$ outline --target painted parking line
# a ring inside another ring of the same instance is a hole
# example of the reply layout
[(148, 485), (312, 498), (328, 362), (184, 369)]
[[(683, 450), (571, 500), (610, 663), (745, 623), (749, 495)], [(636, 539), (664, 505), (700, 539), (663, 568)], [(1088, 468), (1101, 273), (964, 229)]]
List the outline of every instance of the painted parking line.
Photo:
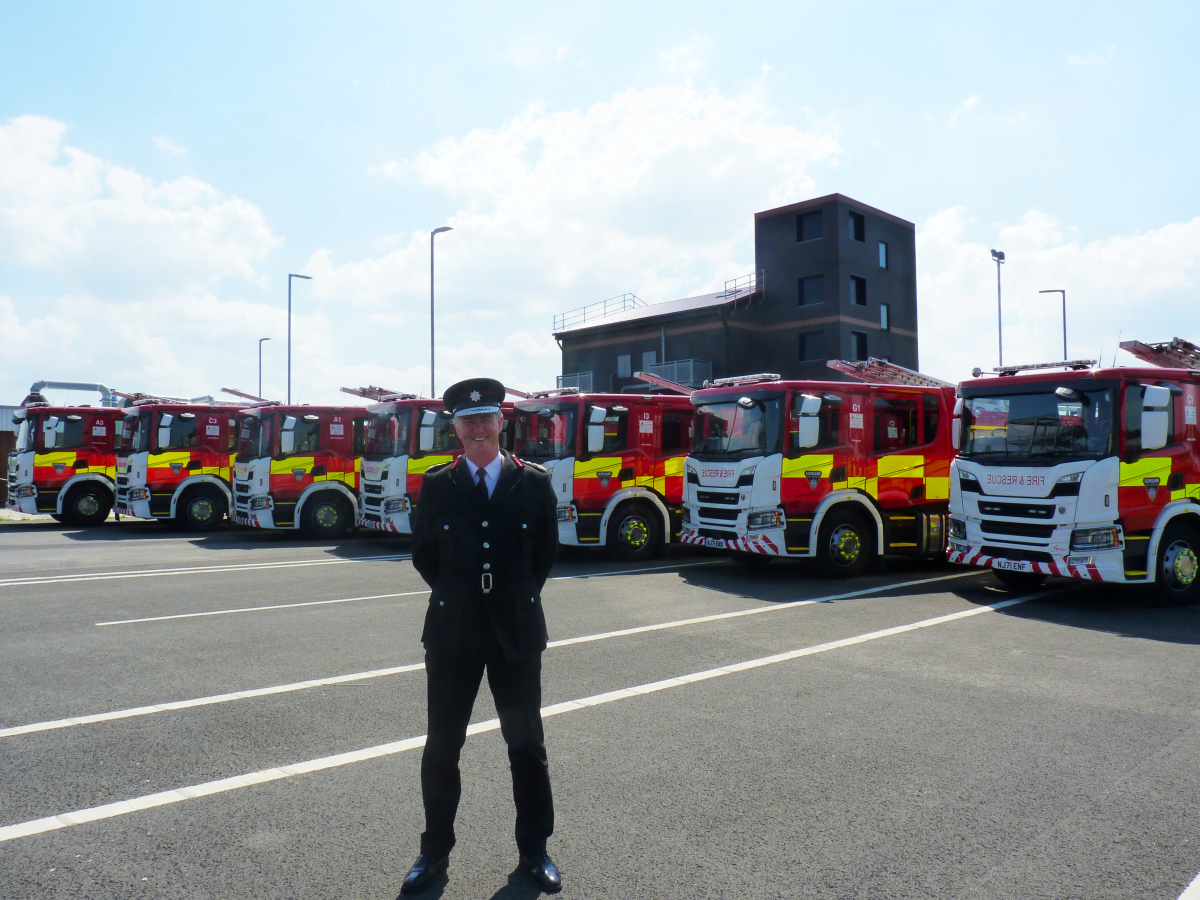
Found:
[[(142, 810), (377, 758), (423, 747), (427, 736), (421, 735), (376, 746), (160, 792), (130, 799), (0, 827), (0, 842), (6, 841), (89, 822), (112, 818)], [(888, 637), (952, 622), (1020, 604), (1053, 592), (1039, 592), (1034, 594), (795, 650), (551, 705), (542, 709), (542, 717), (554, 716), (755, 669)], [(466, 733), (473, 735), (499, 730), (499, 719), (492, 719), (471, 725)]]
[(1200, 900), (1200, 874), (1198, 874), (1178, 898), (1178, 900)]
[(346, 564), (380, 561), (399, 561), (411, 559), (409, 553), (377, 556), (313, 560), (282, 561), (259, 563), (248, 563), (105, 572), (58, 576), (33, 576), (21, 578), (0, 580), (0, 587), (17, 587), (50, 584), (61, 584), (121, 579), (248, 571)]
[[(12, 727), (0, 729), (0, 738), (134, 717), (156, 713), (308, 689), (323, 685), (381, 677), (424, 669), (423, 662), (409, 665), (350, 674), (171, 702)], [(744, 617), (864, 596), (889, 590), (901, 589), (980, 574), (977, 570), (955, 574), (880, 586), (816, 598), (646, 625), (553, 641), (547, 645), (550, 649), (632, 635)]]

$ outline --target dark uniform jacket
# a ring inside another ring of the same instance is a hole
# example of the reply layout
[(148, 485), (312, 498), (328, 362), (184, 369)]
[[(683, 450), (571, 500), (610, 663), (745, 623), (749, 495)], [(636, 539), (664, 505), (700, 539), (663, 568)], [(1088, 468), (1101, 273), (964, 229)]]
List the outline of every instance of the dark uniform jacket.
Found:
[(465, 629), (483, 607), (506, 658), (515, 659), (545, 650), (548, 638), (540, 593), (556, 556), (558, 540), (555, 495), (548, 472), (502, 452), (502, 468), (489, 503), (485, 507), (464, 456), (451, 464), (430, 468), (424, 476), (412, 530), (412, 563), (432, 589), (421, 639), (427, 649), (457, 653)]

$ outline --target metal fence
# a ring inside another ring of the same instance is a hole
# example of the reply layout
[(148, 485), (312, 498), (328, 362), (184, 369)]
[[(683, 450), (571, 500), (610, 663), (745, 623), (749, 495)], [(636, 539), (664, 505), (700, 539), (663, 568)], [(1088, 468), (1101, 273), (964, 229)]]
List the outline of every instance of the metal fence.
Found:
[(650, 366), (649, 373), (674, 382), (692, 387), (700, 387), (704, 382), (712, 380), (712, 363), (706, 360), (690, 359), (669, 361), (663, 363)]
[(619, 296), (600, 301), (554, 316), (554, 331), (559, 332), (567, 328), (577, 327), (589, 321), (601, 319), (627, 310), (647, 306), (645, 302), (632, 293), (626, 293)]
[(576, 388), (582, 393), (595, 392), (605, 392), (611, 390), (611, 378), (604, 375), (597, 375), (592, 372), (584, 372), (556, 376), (556, 388)]

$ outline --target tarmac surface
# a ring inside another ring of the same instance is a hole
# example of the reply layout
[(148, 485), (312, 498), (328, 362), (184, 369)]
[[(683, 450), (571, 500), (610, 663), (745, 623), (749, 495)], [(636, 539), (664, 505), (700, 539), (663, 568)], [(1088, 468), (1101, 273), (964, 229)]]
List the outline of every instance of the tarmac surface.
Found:
[[(892, 561), (858, 581), (826, 581), (792, 560), (753, 573), (720, 556), (676, 548), (659, 560), (623, 565), (595, 552), (564, 551), (543, 594), (553, 644), (543, 657), (543, 703), (558, 827), (549, 849), (564, 876), (563, 898), (933, 898), (1179, 898), (1200, 870), (1200, 678), (1200, 609), (1156, 609), (1129, 591), (1055, 579), (1034, 594), (1013, 594), (986, 572)], [(400, 540), (363, 533), (330, 547), (283, 534), (234, 529), (190, 536), (154, 523), (120, 522), (85, 531), (37, 520), (0, 523), (0, 883), (5, 898), (383, 898), (395, 898), (423, 830), (418, 774), (425, 713), (420, 630), (428, 595)], [(464, 792), (449, 871), (423, 897), (532, 899), (539, 892), (516, 867), (511, 782), (485, 679), (462, 761)]]

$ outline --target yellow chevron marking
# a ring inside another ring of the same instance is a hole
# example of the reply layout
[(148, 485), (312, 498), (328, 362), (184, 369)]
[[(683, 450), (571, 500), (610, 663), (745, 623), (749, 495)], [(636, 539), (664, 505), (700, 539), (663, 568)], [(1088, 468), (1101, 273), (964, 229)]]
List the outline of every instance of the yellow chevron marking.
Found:
[(793, 459), (785, 458), (782, 464), (782, 477), (805, 477), (805, 471), (821, 471), (821, 478), (828, 478), (833, 467), (834, 459), (833, 454), (806, 454)]
[(1131, 463), (1120, 462), (1119, 486), (1124, 487), (1144, 487), (1143, 479), (1156, 477), (1160, 479), (1160, 487), (1165, 488), (1171, 473), (1172, 459), (1165, 457), (1139, 459)]
[(51, 466), (55, 464), (62, 464), (66, 465), (74, 463), (78, 455), (76, 451), (59, 451), (41, 454), (35, 454), (34, 463), (34, 467)]
[(270, 475), (291, 475), (293, 469), (303, 468), (307, 472), (311, 470), (315, 461), (315, 456), (295, 456), (280, 460), (271, 460)]
[(890, 455), (879, 457), (877, 461), (877, 474), (879, 478), (888, 477), (924, 478), (924, 465), (925, 461), (923, 455)]
[(623, 467), (623, 457), (598, 457), (585, 461), (576, 461), (574, 468), (574, 478), (587, 478), (596, 477), (599, 471), (610, 471), (614, 479)]
[(407, 474), (412, 475), (424, 475), (429, 468), (439, 464), (450, 462), (454, 459), (453, 455), (431, 455), (418, 458), (408, 458)]

